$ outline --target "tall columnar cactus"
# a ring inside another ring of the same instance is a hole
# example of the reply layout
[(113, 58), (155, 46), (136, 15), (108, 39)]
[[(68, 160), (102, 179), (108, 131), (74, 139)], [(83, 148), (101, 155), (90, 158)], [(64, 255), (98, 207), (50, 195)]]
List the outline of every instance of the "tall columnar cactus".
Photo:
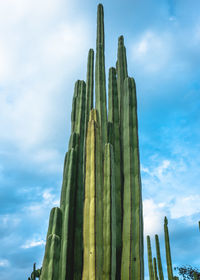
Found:
[(124, 82), (124, 95), (123, 100), (124, 108), (126, 108), (123, 113), (123, 167), (124, 181), (123, 222), (122, 240), (123, 244), (122, 253), (121, 279), (143, 279), (144, 275), (143, 258), (143, 232), (141, 186), (140, 172), (139, 153), (138, 134), (137, 115), (136, 92), (135, 83), (133, 78), (126, 78)]
[(156, 251), (157, 259), (158, 267), (158, 271), (160, 280), (164, 280), (163, 270), (162, 268), (162, 264), (160, 250), (159, 238), (158, 235), (155, 235)]
[(148, 260), (148, 264), (149, 274), (149, 278), (150, 280), (154, 280), (153, 264), (152, 259), (152, 254), (151, 245), (150, 236), (147, 236), (147, 244)]
[(167, 267), (168, 279), (171, 280), (173, 280), (173, 275), (172, 264), (170, 248), (169, 234), (168, 229), (168, 221), (166, 216), (164, 219), (164, 226), (165, 242), (166, 255)]
[[(119, 36), (116, 68), (109, 68), (108, 105), (108, 117), (107, 113), (105, 69), (104, 16), (103, 5), (99, 4), (97, 14), (97, 29), (95, 75), (95, 87), (94, 84), (94, 51), (90, 49), (88, 55), (86, 83), (79, 80), (75, 83), (71, 117), (71, 134), (67, 151), (64, 162), (63, 179), (60, 202), (60, 208), (53, 208), (50, 217), (41, 280), (47, 280), (89, 280), (125, 280), (133, 279), (144, 280), (143, 247), (143, 229), (142, 206), (137, 115), (136, 92), (134, 79), (128, 77), (126, 54), (123, 36)], [(93, 107), (94, 89), (95, 88), (95, 110)]]
[(154, 280), (158, 280), (157, 270), (157, 266), (156, 259), (154, 256), (153, 261), (153, 270), (154, 276)]

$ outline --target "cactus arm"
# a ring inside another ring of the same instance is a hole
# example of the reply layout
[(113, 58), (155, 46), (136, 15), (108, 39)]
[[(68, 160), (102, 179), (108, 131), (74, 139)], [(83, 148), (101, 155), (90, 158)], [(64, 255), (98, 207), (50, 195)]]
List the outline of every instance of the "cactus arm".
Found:
[(85, 129), (84, 124), (86, 116), (86, 85), (84, 81), (80, 81), (80, 84), (78, 94), (78, 106), (77, 111), (79, 112), (77, 120), (77, 132), (79, 136), (79, 142), (77, 148), (77, 155), (76, 178), (76, 184), (75, 203), (75, 207), (74, 211), (75, 211), (74, 234), (74, 264), (73, 271), (74, 280), (81, 279), (82, 266), (83, 260), (83, 221), (83, 208), (84, 186), (84, 182), (85, 160)]
[(88, 55), (87, 71), (86, 88), (86, 132), (87, 130), (87, 125), (89, 118), (90, 111), (92, 110), (93, 106), (93, 97), (94, 79), (94, 50), (92, 49), (90, 49)]
[(84, 211), (84, 227), (83, 231), (84, 253), (83, 270), (83, 274), (82, 279), (102, 279), (103, 249), (103, 230), (102, 228), (103, 224), (102, 201), (102, 194), (101, 173), (100, 171), (102, 160), (100, 156), (101, 154), (101, 148), (99, 126), (97, 120), (97, 115), (96, 110), (92, 110), (90, 114), (86, 142), (86, 175), (85, 182), (86, 190), (85, 188)]
[(104, 154), (104, 180), (103, 203), (103, 246), (104, 250), (103, 269), (103, 279), (106, 280), (111, 280), (109, 279), (116, 280), (116, 206), (115, 201), (116, 195), (115, 182), (114, 163), (113, 150), (112, 145), (109, 143), (105, 145)]
[(73, 252), (74, 234), (73, 230), (74, 222), (74, 210), (75, 190), (76, 184), (75, 171), (77, 159), (77, 155), (76, 151), (72, 148), (69, 152), (69, 167), (67, 177), (66, 186), (66, 190), (65, 207), (63, 211), (62, 235), (61, 246), (60, 269), (60, 276), (59, 280), (65, 280), (66, 278), (70, 279), (72, 273), (73, 257)]
[(123, 214), (123, 221), (122, 241), (123, 243), (122, 254), (121, 279), (143, 279), (144, 275), (143, 260), (143, 232), (142, 209), (142, 202), (140, 174), (139, 152), (139, 148), (137, 130), (137, 114), (136, 93), (134, 80), (131, 78), (126, 78), (124, 85), (124, 109), (125, 107), (123, 120), (124, 124), (123, 137), (123, 162), (124, 184), (124, 189), (123, 208), (126, 210)]
[(100, 133), (102, 141), (102, 152), (104, 147), (104, 146), (107, 141), (107, 118), (106, 97), (106, 92), (105, 71), (105, 65), (104, 44), (104, 16), (103, 7), (100, 3), (98, 6), (97, 17), (97, 31), (96, 50), (96, 54), (95, 75), (95, 106), (97, 110), (98, 114), (99, 121), (100, 127)]
[(47, 239), (45, 249), (45, 254), (43, 262), (43, 267), (40, 279), (42, 280), (51, 279), (53, 280), (52, 275), (52, 271), (56, 270), (55, 271), (56, 276), (58, 279), (59, 275), (58, 268), (59, 267), (60, 249), (61, 226), (62, 222), (62, 213), (60, 209), (61, 208), (56, 207), (51, 210), (49, 222), (49, 226), (47, 235)]
[(122, 172), (121, 153), (120, 142), (119, 119), (119, 112), (118, 101), (117, 86), (116, 71), (113, 67), (109, 69), (109, 89), (108, 93), (109, 99), (108, 124), (108, 128), (111, 126), (110, 123), (112, 123), (112, 129), (108, 129), (108, 141), (113, 145), (114, 156), (115, 168), (115, 185), (116, 189), (115, 196), (117, 208), (116, 209), (117, 213), (116, 214), (116, 226), (117, 230), (116, 233), (117, 235), (116, 246), (117, 254), (116, 252), (117, 262), (117, 270), (116, 274), (118, 278), (120, 277), (121, 263), (122, 238), (122, 187), (123, 183), (122, 178)]
[(124, 45), (124, 40), (123, 36), (120, 36), (118, 39), (118, 44), (117, 63), (117, 68), (116, 66), (117, 73), (117, 77), (118, 97), (118, 101), (120, 117), (121, 119), (121, 113), (123, 113), (123, 99), (124, 85), (124, 81), (128, 76), (127, 64), (126, 53), (126, 49)]

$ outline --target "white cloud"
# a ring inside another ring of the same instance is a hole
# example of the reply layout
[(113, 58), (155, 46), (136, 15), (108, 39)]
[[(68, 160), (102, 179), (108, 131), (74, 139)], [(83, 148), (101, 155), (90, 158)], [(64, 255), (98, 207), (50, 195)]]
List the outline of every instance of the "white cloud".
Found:
[(174, 220), (175, 219), (183, 217), (187, 217), (190, 216), (194, 214), (200, 213), (200, 202), (199, 204), (200, 199), (200, 195), (196, 194), (198, 195), (191, 195), (186, 197), (182, 196), (180, 197), (176, 197), (176, 198), (175, 202), (171, 205), (170, 210), (171, 216)]
[(45, 245), (45, 241), (43, 240), (27, 240), (25, 244), (21, 246), (21, 248), (26, 249), (33, 248), (31, 247), (44, 246)]
[(0, 259), (0, 267), (8, 267), (10, 264), (8, 260), (6, 259)]
[[(73, 4), (69, 4), (69, 1), (57, 0), (44, 1), (22, 0), (17, 1), (11, 0), (0, 2), (0, 109), (1, 113), (0, 126), (0, 139), (1, 147), (5, 150), (9, 147), (14, 147), (15, 153), (19, 155), (18, 160), (36, 164), (42, 164), (46, 170), (56, 172), (60, 167), (61, 156), (55, 147), (52, 148), (56, 135), (60, 133), (58, 129), (65, 123), (66, 119), (64, 119), (66, 110), (71, 110), (71, 101), (68, 107), (67, 101), (72, 99), (74, 76), (81, 67), (86, 66), (87, 52), (90, 46), (91, 37), (89, 20), (80, 16), (74, 21), (72, 18), (74, 12), (72, 8)], [(64, 83), (65, 91), (61, 89)], [(49, 162), (48, 166), (43, 163)]]
[(141, 67), (143, 67), (143, 71), (152, 72), (157, 72), (164, 69), (169, 62), (169, 59), (171, 59), (172, 51), (171, 37), (169, 33), (158, 34), (155, 32), (148, 30), (150, 31), (147, 31), (143, 34), (141, 36), (137, 41), (133, 43), (132, 48), (132, 60), (136, 63)]
[(158, 234), (162, 233), (163, 229), (163, 224), (164, 218), (166, 215), (166, 213), (165, 204), (156, 204), (153, 199), (146, 199), (143, 201), (143, 205), (144, 225), (144, 233), (145, 237), (147, 235), (155, 236), (153, 235)]
[(35, 219), (36, 219), (39, 217), (42, 219), (41, 217), (45, 217), (45, 215), (49, 215), (49, 212), (52, 207), (56, 207), (59, 206), (59, 194), (54, 194), (52, 191), (52, 189), (43, 189), (40, 196), (41, 199), (37, 202), (35, 202), (24, 208), (24, 212)]

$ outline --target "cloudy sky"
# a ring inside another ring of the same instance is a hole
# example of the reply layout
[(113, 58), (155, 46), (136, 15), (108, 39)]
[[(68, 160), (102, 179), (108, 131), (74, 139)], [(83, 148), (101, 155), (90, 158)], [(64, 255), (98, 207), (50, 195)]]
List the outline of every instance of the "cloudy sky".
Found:
[[(63, 162), (69, 139), (71, 106), (74, 83), (78, 79), (85, 79), (88, 48), (95, 48), (96, 12), (98, 1), (90, 0), (7, 0), (0, 3), (0, 189), (0, 279), (5, 280), (13, 279), (18, 280), (27, 279), (35, 261), (39, 267), (42, 262), (50, 208), (58, 205), (61, 187)], [(137, 84), (140, 151), (142, 175), (144, 214), (144, 232), (152, 237), (153, 252), (155, 256), (154, 233), (160, 234), (162, 257), (165, 264), (165, 257), (163, 237), (163, 217), (168, 216), (171, 242), (172, 259), (174, 266), (189, 264), (197, 267), (200, 262), (200, 243), (198, 225), (200, 218), (200, 112), (200, 0), (176, 0), (104, 0), (106, 47), (106, 70), (115, 65), (117, 50), (117, 40), (120, 35), (124, 35), (127, 51), (129, 75), (134, 77)]]

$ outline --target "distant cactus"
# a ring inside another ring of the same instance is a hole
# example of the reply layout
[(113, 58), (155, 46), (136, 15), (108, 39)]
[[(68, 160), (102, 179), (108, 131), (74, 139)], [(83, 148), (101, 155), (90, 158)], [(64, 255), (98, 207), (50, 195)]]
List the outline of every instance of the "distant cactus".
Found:
[(148, 260), (149, 275), (149, 279), (152, 280), (154, 280), (154, 273), (153, 269), (152, 254), (151, 245), (150, 236), (147, 236), (147, 244)]
[(156, 251), (157, 259), (158, 267), (158, 271), (160, 280), (164, 280), (163, 270), (162, 268), (162, 264), (160, 250), (159, 238), (158, 235), (155, 235)]
[(154, 256), (153, 261), (153, 268), (154, 280), (158, 280), (157, 270), (157, 266), (156, 259)]
[(167, 268), (168, 278), (169, 280), (173, 280), (173, 276), (172, 263), (171, 257), (170, 244), (169, 238), (168, 225), (168, 221), (166, 216), (164, 219), (164, 226), (165, 242), (166, 256), (167, 264)]

